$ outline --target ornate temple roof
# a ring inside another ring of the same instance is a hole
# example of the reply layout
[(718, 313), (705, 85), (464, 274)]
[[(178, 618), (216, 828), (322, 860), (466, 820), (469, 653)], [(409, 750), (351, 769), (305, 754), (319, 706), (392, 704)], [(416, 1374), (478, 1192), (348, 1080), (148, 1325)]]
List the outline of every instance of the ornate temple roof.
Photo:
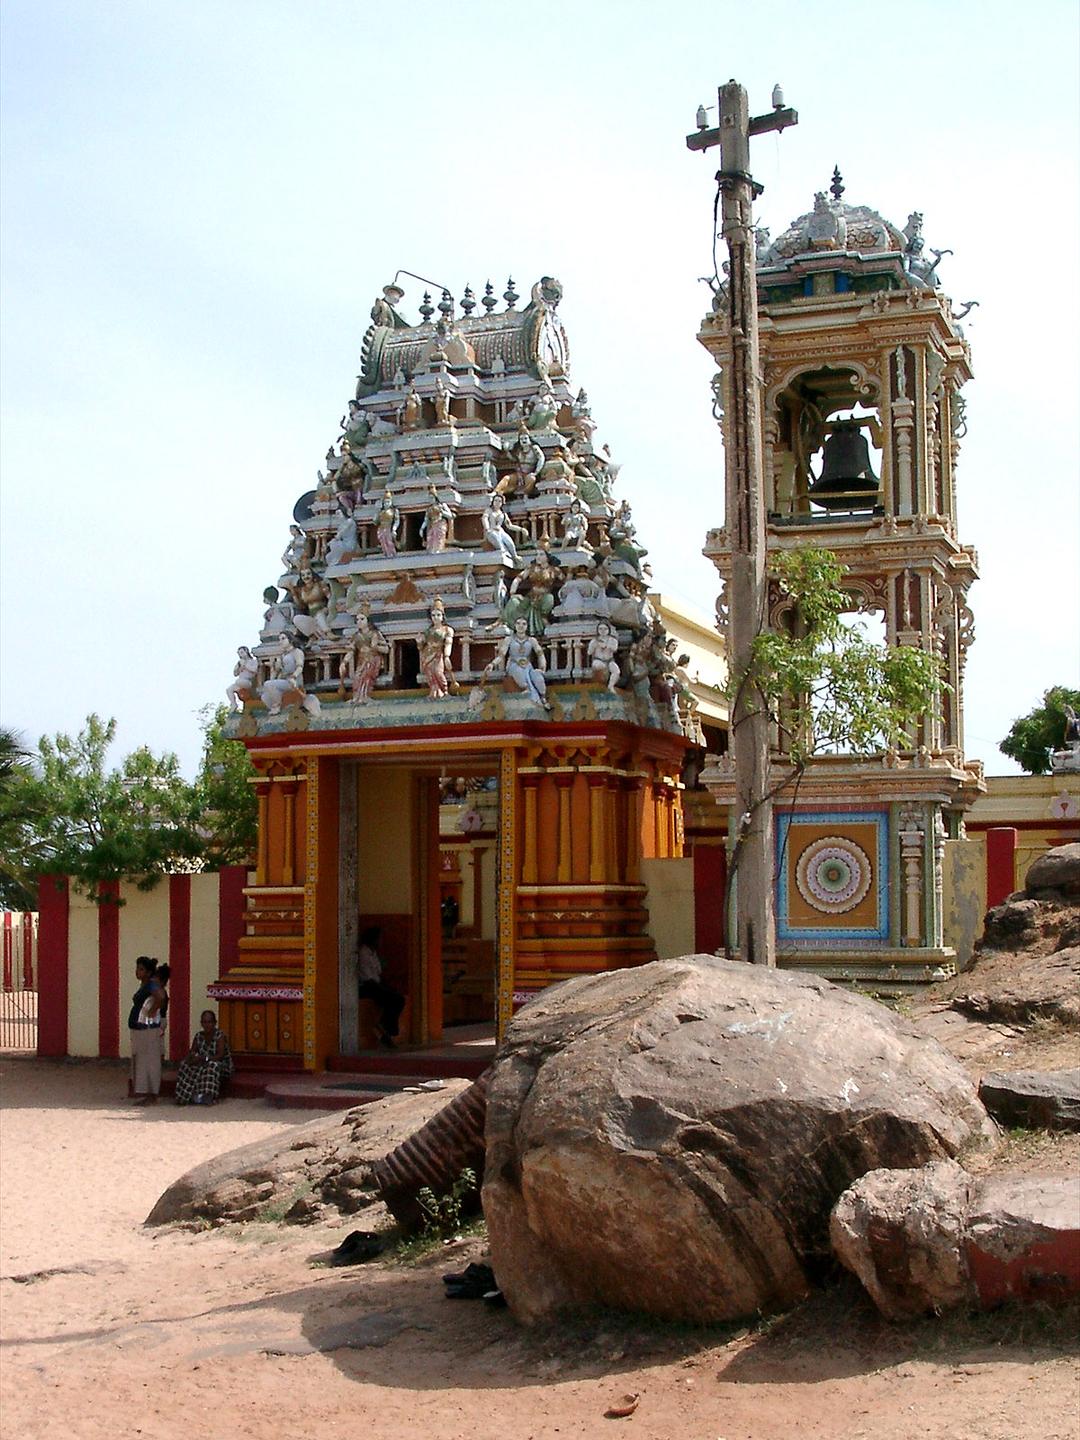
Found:
[(263, 595), (267, 606), (258, 644), (240, 648), (230, 699), (239, 712), (235, 733), (250, 735), (312, 728), (473, 723), (506, 718), (615, 718), (699, 737), (696, 705), (677, 653), (648, 597), (649, 571), (628, 504), (613, 493), (619, 467), (596, 438), (587, 394), (569, 384), (569, 343), (558, 312), (563, 287), (552, 277), (541, 278), (523, 309), (511, 280), (499, 304), (489, 283), (480, 303), (468, 288), (459, 303), (444, 289), (436, 306), (425, 291), (415, 324), (398, 309), (405, 294), (395, 282), (376, 299), (361, 349), (360, 375), (314, 488), (297, 499), (280, 577)]
[(901, 230), (870, 207), (845, 204), (841, 198), (845, 187), (836, 169), (829, 192), (816, 192), (813, 209), (797, 217), (774, 242), (766, 229), (758, 229), (757, 266), (766, 295), (781, 277), (801, 275), (809, 269), (829, 268), (880, 276), (883, 289), (887, 282), (886, 277), (894, 283), (920, 288), (935, 287), (939, 284), (936, 269), (941, 258), (952, 251), (929, 250), (932, 260), (925, 255), (921, 212), (912, 212)]

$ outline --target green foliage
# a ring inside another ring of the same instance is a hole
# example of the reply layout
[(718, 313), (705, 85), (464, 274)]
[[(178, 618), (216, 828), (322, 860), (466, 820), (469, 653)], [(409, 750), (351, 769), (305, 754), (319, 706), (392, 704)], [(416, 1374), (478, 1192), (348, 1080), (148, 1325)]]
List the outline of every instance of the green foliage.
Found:
[(0, 908), (19, 911), (33, 909), (37, 906), (30, 843), (35, 810), (24, 790), (24, 781), (29, 772), (29, 756), (14, 731), (0, 728)]
[(1037, 775), (1047, 773), (1051, 768), (1050, 751), (1063, 747), (1066, 721), (1065, 706), (1071, 706), (1075, 712), (1080, 713), (1080, 690), (1055, 685), (1045, 691), (1041, 702), (1025, 716), (1015, 720), (1008, 734), (999, 746), (1000, 751), (1018, 763), (1026, 772)]
[(783, 747), (798, 766), (812, 754), (827, 751), (870, 754), (888, 747), (908, 748), (918, 719), (935, 704), (942, 685), (938, 660), (920, 648), (874, 644), (843, 620), (853, 605), (843, 587), (844, 565), (828, 550), (808, 547), (776, 556), (773, 573), (782, 592), (791, 598), (790, 625), (784, 632), (766, 631), (755, 637), (749, 675), (731, 677), (729, 699), (745, 685), (782, 725)]
[(417, 1201), (423, 1216), (422, 1233), (427, 1238), (443, 1238), (456, 1234), (461, 1228), (463, 1207), (467, 1198), (475, 1193), (477, 1177), (471, 1168), (465, 1167), (455, 1181), (449, 1193), (437, 1197), (429, 1187), (422, 1187), (417, 1194)]
[(249, 783), (255, 772), (246, 748), (241, 742), (226, 738), (223, 732), (229, 708), (222, 704), (215, 707), (205, 707), (200, 713), (204, 731), (204, 746), (200, 769), (195, 785), (195, 797), (202, 825), (207, 832), (207, 857), (216, 865), (243, 864), (254, 850), (257, 837), (257, 801), (253, 785)]
[(193, 784), (182, 776), (175, 754), (156, 755), (143, 745), (124, 757), (117, 768), (109, 768), (106, 757), (115, 737), (116, 722), (92, 714), (76, 738), (61, 734), (39, 740), (35, 765), (16, 768), (5, 790), (0, 784), (0, 826), (5, 808), (21, 817), (12, 852), (31, 896), (35, 877), (49, 874), (70, 876), (78, 888), (97, 900), (100, 883), (132, 877), (143, 888), (150, 888), (164, 873), (195, 870), (245, 859), (254, 841), (256, 801), (244, 777), (251, 767), (243, 746), (221, 737), (222, 713), (203, 717), (206, 736), (200, 774)]

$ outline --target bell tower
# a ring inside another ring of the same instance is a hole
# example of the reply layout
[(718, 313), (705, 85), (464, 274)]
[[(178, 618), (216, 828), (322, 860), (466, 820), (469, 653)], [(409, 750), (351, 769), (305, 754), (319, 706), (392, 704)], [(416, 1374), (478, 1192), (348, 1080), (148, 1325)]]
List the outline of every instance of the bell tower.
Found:
[[(966, 594), (977, 575), (976, 553), (957, 536), (956, 465), (965, 422), (961, 388), (971, 376), (969, 347), (936, 274), (944, 250), (925, 253), (921, 215), (912, 213), (902, 231), (869, 208), (845, 204), (838, 171), (830, 188), (773, 243), (767, 230), (757, 231), (761, 414), (768, 556), (810, 545), (833, 551), (845, 566), (852, 611), (879, 625), (882, 643), (918, 647), (939, 657), (944, 684), (937, 707), (925, 715), (907, 750), (870, 757), (833, 753), (812, 758), (795, 794), (780, 789), (775, 804), (777, 949), (780, 964), (807, 967), (838, 979), (909, 982), (924, 979), (955, 962), (947, 900), (948, 842), (962, 837), (962, 815), (982, 786), (980, 767), (963, 755), (963, 671), (974, 628)], [(738, 405), (730, 381), (736, 335), (732, 334), (723, 285), (698, 337), (718, 363), (715, 410), (723, 432)], [(722, 577), (717, 622), (725, 630), (732, 551), (725, 528), (710, 530), (705, 551)], [(703, 777), (721, 804), (733, 804), (734, 777), (723, 760)], [(775, 585), (770, 588), (768, 625), (782, 630), (788, 598)], [(777, 728), (773, 756), (777, 784), (787, 769)]]

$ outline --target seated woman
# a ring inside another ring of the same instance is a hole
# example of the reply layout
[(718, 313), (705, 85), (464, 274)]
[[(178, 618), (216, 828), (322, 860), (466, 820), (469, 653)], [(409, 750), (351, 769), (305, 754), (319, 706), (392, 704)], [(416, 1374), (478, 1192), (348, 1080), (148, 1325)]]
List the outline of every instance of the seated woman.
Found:
[(200, 1030), (195, 1034), (188, 1055), (179, 1063), (176, 1079), (175, 1101), (178, 1105), (197, 1104), (215, 1104), (219, 1098), (221, 1083), (231, 1077), (234, 1067), (226, 1036), (217, 1026), (215, 1012), (206, 1009), (200, 1016)]

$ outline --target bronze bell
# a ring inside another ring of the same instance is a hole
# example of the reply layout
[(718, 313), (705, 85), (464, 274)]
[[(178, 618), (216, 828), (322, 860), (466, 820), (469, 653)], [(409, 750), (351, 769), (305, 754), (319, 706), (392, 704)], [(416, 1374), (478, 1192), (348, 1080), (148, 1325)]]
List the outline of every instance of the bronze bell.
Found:
[(847, 420), (835, 424), (823, 447), (823, 463), (821, 475), (808, 489), (808, 495), (815, 503), (827, 509), (862, 510), (876, 502), (880, 482), (871, 467), (868, 442), (858, 421)]

